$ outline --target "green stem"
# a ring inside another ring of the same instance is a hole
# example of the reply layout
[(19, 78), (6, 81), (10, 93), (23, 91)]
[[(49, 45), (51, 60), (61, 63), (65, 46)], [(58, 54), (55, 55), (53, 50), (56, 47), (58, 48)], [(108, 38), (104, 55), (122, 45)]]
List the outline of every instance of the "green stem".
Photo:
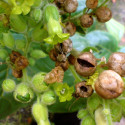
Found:
[(69, 68), (73, 75), (75, 79), (76, 83), (78, 83), (82, 81), (82, 80), (78, 75), (74, 69), (74, 67), (70, 65)]
[(111, 115), (109, 104), (108, 100), (103, 99), (103, 103), (104, 113), (106, 117), (107, 125), (113, 125)]

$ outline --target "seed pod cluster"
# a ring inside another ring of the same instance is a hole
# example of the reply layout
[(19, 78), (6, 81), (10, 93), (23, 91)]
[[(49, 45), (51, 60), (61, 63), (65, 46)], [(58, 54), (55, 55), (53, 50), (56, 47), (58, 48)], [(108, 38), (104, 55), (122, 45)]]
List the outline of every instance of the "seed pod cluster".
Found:
[(13, 70), (12, 68), (12, 73), (14, 77), (19, 78), (21, 78), (23, 75), (22, 70), (27, 67), (29, 63), (26, 57), (22, 56), (19, 52), (13, 51), (12, 52), (10, 55), (10, 60), (14, 66)]
[(96, 69), (96, 66), (97, 64), (95, 56), (90, 52), (85, 52), (81, 54), (76, 58), (74, 66), (75, 66), (75, 69), (78, 74), (85, 77), (93, 75)]
[(44, 79), (44, 81), (48, 84), (52, 84), (56, 82), (63, 82), (64, 74), (64, 69), (63, 71), (62, 67), (58, 66), (53, 69), (52, 70), (52, 71), (47, 74)]
[(55, 66), (61, 66), (65, 72), (68, 68), (69, 67), (69, 63), (67, 59), (67, 54), (70, 53), (71, 49), (72, 51), (72, 41), (69, 39), (66, 40), (62, 43), (57, 43), (59, 44), (55, 45), (54, 49), (51, 50), (49, 54), (50, 58), (54, 61), (56, 62)]

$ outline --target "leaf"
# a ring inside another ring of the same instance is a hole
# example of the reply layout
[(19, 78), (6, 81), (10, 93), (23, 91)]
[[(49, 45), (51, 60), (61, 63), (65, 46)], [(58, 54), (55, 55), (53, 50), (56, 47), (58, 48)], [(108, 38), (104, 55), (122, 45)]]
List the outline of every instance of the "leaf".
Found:
[(81, 52), (89, 52), (91, 50), (96, 52), (100, 52), (99, 51), (96, 47), (87, 47)]
[(125, 32), (125, 26), (118, 22), (114, 19), (112, 18), (111, 20), (105, 23), (106, 25), (106, 27), (109, 33), (115, 37), (118, 42), (120, 42)]

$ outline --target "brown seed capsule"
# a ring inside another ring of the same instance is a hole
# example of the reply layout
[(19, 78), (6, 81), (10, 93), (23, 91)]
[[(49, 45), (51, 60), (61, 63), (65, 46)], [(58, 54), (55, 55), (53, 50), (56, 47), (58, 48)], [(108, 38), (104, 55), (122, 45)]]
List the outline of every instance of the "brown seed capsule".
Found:
[(120, 75), (115, 72), (112, 70), (105, 70), (107, 71), (103, 71), (99, 76), (95, 83), (95, 89), (97, 93), (97, 94), (106, 99), (112, 99), (117, 97), (121, 95), (121, 94), (124, 90), (124, 83)]
[(10, 55), (10, 61), (13, 63), (15, 63), (16, 59), (22, 55), (18, 52), (14, 51), (12, 51), (12, 53)]
[(75, 89), (76, 87), (76, 95), (80, 97), (84, 97), (82, 98), (87, 97), (88, 97), (92, 95), (93, 91), (92, 87), (90, 85), (86, 85), (86, 82), (84, 81), (82, 82), (81, 82), (77, 84), (76, 83)]
[(87, 8), (92, 9), (96, 8), (98, 4), (98, 0), (87, 0), (86, 3)]
[(21, 70), (27, 67), (29, 63), (27, 59), (28, 58), (23, 57), (25, 56), (21, 56), (17, 58), (15, 62), (15, 65), (17, 70)]
[(80, 22), (82, 26), (86, 28), (90, 27), (93, 23), (93, 17), (92, 16), (88, 14), (84, 14), (80, 19)]
[(65, 25), (65, 28), (63, 30), (64, 33), (69, 33), (71, 37), (72, 36), (75, 34), (76, 30), (76, 26), (71, 22), (67, 22)]
[(60, 8), (64, 6), (64, 4), (65, 0), (55, 0), (56, 5)]
[(12, 70), (12, 75), (16, 78), (21, 78), (23, 75), (22, 70)]
[(58, 66), (59, 67), (56, 67), (50, 72), (45, 76), (44, 81), (48, 84), (52, 84), (56, 82), (63, 82), (64, 74), (64, 69), (63, 71), (62, 67)]
[(55, 45), (55, 50), (59, 53), (64, 53), (65, 55), (69, 53), (72, 49), (72, 47), (73, 45), (71, 40), (69, 39), (66, 40), (62, 43)]
[(58, 66), (61, 66), (65, 72), (69, 67), (69, 62), (67, 60), (64, 62), (58, 62), (58, 60), (55, 64), (56, 68)]
[(56, 49), (52, 49), (49, 53), (49, 57), (54, 61), (58, 60), (57, 59), (58, 53), (54, 50)]
[(112, 54), (110, 55), (112, 56), (110, 56), (107, 64), (109, 68), (110, 69), (118, 73), (119, 75), (124, 76), (125, 76), (125, 53), (120, 52), (116, 52)]
[(58, 54), (57, 59), (57, 61), (61, 62), (65, 62), (67, 57), (66, 56), (65, 54)]
[(96, 16), (99, 22), (105, 23), (106, 22), (110, 20), (112, 16), (112, 13), (110, 9), (106, 7), (101, 7), (97, 9), (95, 15), (96, 13)]
[(72, 55), (71, 54), (68, 56), (68, 60), (71, 65), (74, 65), (75, 63), (76, 58)]
[(64, 9), (67, 13), (71, 13), (75, 12), (78, 6), (78, 1), (76, 0), (65, 0), (64, 5)]
[(94, 71), (95, 73), (97, 63), (96, 60), (95, 56), (91, 53), (90, 52), (87, 52), (80, 54), (80, 57), (79, 55), (75, 62), (75, 66), (74, 64), (76, 72), (80, 75), (82, 76), (86, 76), (84, 77), (93, 75)]

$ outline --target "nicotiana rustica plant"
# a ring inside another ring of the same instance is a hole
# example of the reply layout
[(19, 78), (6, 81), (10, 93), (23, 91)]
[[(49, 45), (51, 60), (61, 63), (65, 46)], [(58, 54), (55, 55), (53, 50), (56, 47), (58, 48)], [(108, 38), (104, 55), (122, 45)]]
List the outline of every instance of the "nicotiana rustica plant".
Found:
[[(65, 113), (78, 111), (77, 117), (81, 120), (81, 125), (113, 125), (113, 122), (119, 121), (125, 114), (125, 93), (124, 89), (125, 63), (125, 55), (123, 47), (117, 47), (121, 37), (117, 33), (124, 34), (124, 27), (112, 18), (112, 13), (107, 4), (110, 0), (31, 0), (1, 0), (0, 3), (0, 120), (20, 108), (28, 105), (32, 105), (32, 114), (38, 125), (51, 125), (51, 122), (48, 117), (49, 112), (56, 113)], [(96, 27), (103, 25), (105, 24), (108, 32), (105, 31), (95, 30)], [(9, 105), (10, 109), (6, 109)]]

